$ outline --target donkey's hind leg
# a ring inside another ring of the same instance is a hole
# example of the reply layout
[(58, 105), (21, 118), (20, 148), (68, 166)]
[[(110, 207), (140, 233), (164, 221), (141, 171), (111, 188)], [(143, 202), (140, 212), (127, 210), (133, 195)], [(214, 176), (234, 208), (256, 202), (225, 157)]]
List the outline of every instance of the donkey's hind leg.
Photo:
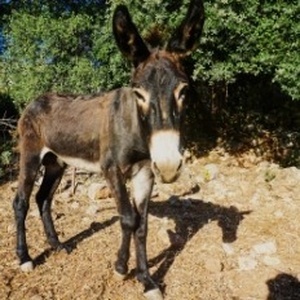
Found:
[(31, 271), (33, 268), (33, 263), (31, 258), (28, 253), (28, 248), (26, 240), (26, 231), (25, 222), (27, 214), (29, 207), (29, 201), (32, 191), (37, 172), (40, 165), (40, 161), (39, 152), (32, 152), (34, 151), (28, 153), (21, 148), (20, 165), (20, 171), (18, 183), (18, 188), (17, 193), (13, 202), (13, 206), (15, 217), (16, 226), (17, 234), (16, 232), (17, 238), (16, 252), (20, 262), (21, 268), (24, 271)]
[(45, 171), (42, 183), (36, 195), (36, 200), (44, 227), (48, 242), (53, 249), (58, 250), (65, 248), (60, 242), (56, 231), (54, 225), (51, 213), (51, 205), (54, 194), (60, 182), (63, 175), (65, 169), (65, 165), (60, 165), (55, 155), (51, 153), (47, 153), (43, 160), (43, 163), (45, 167)]

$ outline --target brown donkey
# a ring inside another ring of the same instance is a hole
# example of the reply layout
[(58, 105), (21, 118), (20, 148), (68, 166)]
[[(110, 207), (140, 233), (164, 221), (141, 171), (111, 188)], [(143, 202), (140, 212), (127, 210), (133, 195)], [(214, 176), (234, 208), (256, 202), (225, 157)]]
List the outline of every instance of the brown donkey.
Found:
[[(67, 165), (71, 165), (104, 175), (116, 201), (121, 224), (122, 238), (115, 265), (115, 271), (123, 277), (128, 273), (129, 245), (132, 236), (135, 243), (137, 267), (136, 271), (138, 280), (144, 285), (146, 297), (153, 299), (162, 299), (162, 295), (157, 284), (151, 278), (148, 271), (146, 249), (148, 203), (150, 198), (155, 174), (158, 179), (166, 183), (175, 181), (179, 175), (182, 167), (181, 140), (181, 124), (189, 85), (189, 81), (182, 65), (182, 59), (192, 50), (202, 31), (204, 16), (202, 0), (193, 0), (190, 5), (186, 17), (163, 50), (150, 50), (145, 44), (132, 20), (126, 7), (121, 5), (116, 8), (113, 19), (113, 30), (116, 42), (121, 51), (135, 65), (130, 87), (117, 89), (88, 99), (56, 94), (45, 94), (28, 105), (18, 122), (20, 157), (20, 169), (18, 190), (13, 203), (17, 229), (17, 254), (23, 271), (33, 269), (33, 261), (29, 255), (26, 240), (25, 221), (29, 206), (29, 200), (37, 173), (42, 164), (45, 169), (43, 181), (36, 195), (36, 200), (49, 244), (54, 249), (68, 249), (68, 245), (60, 243), (51, 216), (51, 202)], [(125, 184), (126, 179), (132, 179), (133, 201), (130, 201)]]

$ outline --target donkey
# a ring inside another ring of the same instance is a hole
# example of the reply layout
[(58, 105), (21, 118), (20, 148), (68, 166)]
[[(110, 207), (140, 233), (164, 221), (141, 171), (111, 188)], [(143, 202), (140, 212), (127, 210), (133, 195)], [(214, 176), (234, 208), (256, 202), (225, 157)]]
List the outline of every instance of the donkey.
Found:
[[(25, 109), (18, 123), (20, 160), (20, 172), (17, 192), (13, 203), (17, 232), (17, 240), (16, 251), (23, 271), (33, 270), (33, 261), (29, 254), (26, 239), (25, 221), (29, 206), (29, 200), (38, 170), (43, 165), (45, 170), (41, 185), (36, 195), (36, 200), (48, 242), (54, 250), (68, 249), (68, 245), (61, 243), (56, 232), (51, 214), (51, 204), (53, 196), (59, 184), (67, 165), (83, 168), (90, 172), (103, 173), (115, 199), (122, 230), (121, 243), (115, 264), (115, 272), (124, 278), (128, 271), (129, 251), (131, 236), (134, 240), (136, 251), (136, 272), (138, 280), (143, 284), (146, 297), (153, 299), (163, 299), (158, 286), (150, 276), (147, 264), (146, 246), (148, 205), (155, 177), (166, 183), (174, 182), (178, 177), (182, 168), (183, 158), (181, 152), (181, 130), (185, 104), (188, 93), (189, 80), (181, 61), (194, 47), (201, 34), (204, 21), (204, 12), (202, 0), (192, 0), (185, 18), (164, 49), (150, 49), (141, 37), (126, 7), (120, 4), (113, 14), (113, 31), (116, 42), (121, 52), (132, 62), (134, 67), (130, 87), (123, 87), (88, 99), (52, 93), (41, 95)], [(129, 178), (132, 182), (132, 201), (130, 201), (125, 184)]]

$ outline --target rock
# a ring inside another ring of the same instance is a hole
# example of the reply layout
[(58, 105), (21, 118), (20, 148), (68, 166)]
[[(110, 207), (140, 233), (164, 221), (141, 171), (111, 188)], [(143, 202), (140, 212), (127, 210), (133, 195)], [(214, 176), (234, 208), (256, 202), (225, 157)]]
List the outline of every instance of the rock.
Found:
[(91, 204), (86, 210), (86, 213), (89, 215), (96, 215), (99, 210), (99, 206), (96, 204), (95, 203)]
[(214, 180), (218, 177), (219, 171), (219, 170), (216, 164), (208, 164), (204, 166), (204, 177), (206, 181), (209, 181)]
[(245, 271), (254, 270), (256, 267), (258, 262), (257, 261), (253, 256), (249, 255), (247, 256), (242, 256), (238, 258), (238, 264), (239, 268), (241, 271)]
[(261, 197), (259, 193), (255, 191), (250, 200), (250, 203), (256, 206), (258, 206), (261, 200)]
[(277, 247), (275, 241), (268, 241), (266, 242), (260, 243), (253, 246), (253, 249), (256, 254), (273, 254), (277, 252)]
[(72, 209), (77, 209), (81, 206), (80, 205), (78, 201), (75, 201), (71, 203), (70, 206)]
[(227, 255), (232, 255), (234, 254), (234, 250), (233, 246), (227, 243), (223, 243), (222, 246), (222, 247), (224, 251)]
[(90, 200), (103, 199), (111, 197), (111, 193), (105, 183), (91, 183), (91, 184), (88, 189), (88, 196)]
[(208, 258), (205, 262), (205, 269), (214, 273), (218, 273), (218, 272), (222, 271), (222, 265), (219, 259), (215, 258)]
[(40, 217), (39, 209), (36, 207), (34, 207), (29, 213), (30, 216), (36, 217)]
[(30, 296), (30, 300), (43, 300), (43, 297), (39, 295), (35, 295), (31, 297)]
[(11, 190), (15, 191), (18, 187), (18, 181), (15, 181), (11, 183), (10, 186)]
[(262, 260), (265, 265), (270, 266), (275, 266), (280, 264), (281, 262), (279, 258), (274, 256), (270, 256), (266, 255), (268, 256), (264, 256)]

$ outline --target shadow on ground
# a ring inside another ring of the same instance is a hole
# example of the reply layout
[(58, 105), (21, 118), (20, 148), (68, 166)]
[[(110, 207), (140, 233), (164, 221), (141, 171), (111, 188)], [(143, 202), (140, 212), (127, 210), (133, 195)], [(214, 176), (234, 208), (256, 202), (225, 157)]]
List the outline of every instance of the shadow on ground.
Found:
[(182, 251), (189, 240), (205, 225), (212, 221), (216, 221), (222, 232), (222, 239), (224, 243), (233, 243), (237, 238), (238, 228), (245, 215), (251, 214), (251, 211), (246, 211), (240, 212), (235, 206), (226, 207), (217, 205), (212, 203), (197, 199), (183, 199), (173, 196), (169, 200), (162, 202), (150, 202), (150, 214), (160, 218), (166, 217), (174, 220), (175, 224), (175, 233), (170, 230), (168, 232), (171, 245), (149, 261), (149, 266), (161, 264), (153, 275), (153, 279), (157, 282), (163, 282), (166, 274), (174, 262), (177, 255)]
[[(84, 240), (90, 237), (94, 234), (112, 225), (116, 222), (118, 221), (119, 217), (115, 216), (110, 219), (102, 223), (96, 222), (92, 222), (89, 228), (82, 231), (63, 243), (64, 246), (66, 246), (67, 252), (70, 253), (75, 249), (76, 249), (77, 245)], [(51, 254), (54, 250), (48, 248), (34, 259), (34, 264), (35, 266), (44, 264), (46, 260)]]
[(298, 279), (291, 275), (284, 273), (280, 273), (282, 274), (279, 274), (273, 279), (268, 280), (266, 283), (269, 289), (269, 294), (267, 300), (296, 300), (300, 299), (300, 283)]

